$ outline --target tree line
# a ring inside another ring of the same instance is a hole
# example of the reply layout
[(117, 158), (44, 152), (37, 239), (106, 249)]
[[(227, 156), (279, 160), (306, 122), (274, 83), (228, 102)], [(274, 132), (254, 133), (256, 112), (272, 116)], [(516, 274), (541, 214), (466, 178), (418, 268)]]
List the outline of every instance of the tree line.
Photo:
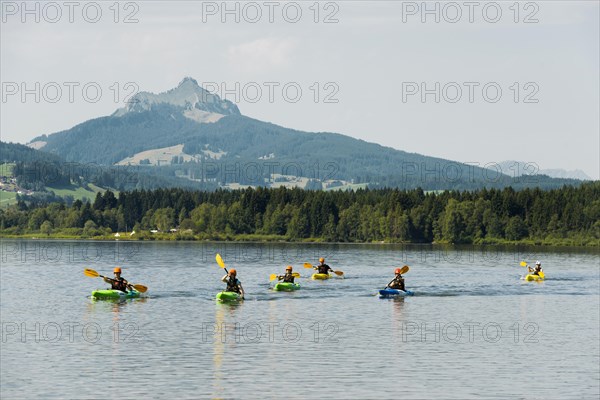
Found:
[(317, 240), (341, 242), (367, 242), (378, 241), (424, 243), (438, 242), (455, 243), (490, 243), (508, 241), (552, 242), (597, 245), (600, 238), (600, 182), (588, 182), (577, 187), (567, 186), (553, 190), (528, 189), (517, 191), (511, 188), (464, 191), (425, 192), (420, 189), (408, 190), (388, 189), (345, 191), (317, 191), (281, 188), (251, 188), (240, 190), (192, 191), (181, 189), (136, 190), (120, 193), (118, 197), (111, 191), (98, 194), (93, 202), (74, 201), (71, 206), (60, 203), (27, 205), (21, 198), (16, 207), (0, 210), (0, 228), (5, 235), (20, 235), (34, 233), (70, 232), (75, 235), (92, 236), (135, 230), (140, 238), (150, 238), (148, 230), (170, 231), (177, 228), (176, 238), (199, 239), (233, 237), (240, 235), (268, 235), (286, 240)]

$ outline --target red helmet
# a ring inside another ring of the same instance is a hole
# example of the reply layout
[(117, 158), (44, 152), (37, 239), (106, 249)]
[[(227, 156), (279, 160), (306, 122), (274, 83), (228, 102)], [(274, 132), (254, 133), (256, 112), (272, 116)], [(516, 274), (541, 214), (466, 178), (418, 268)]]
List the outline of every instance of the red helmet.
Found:
[(237, 273), (238, 272), (234, 269), (230, 269), (229, 271), (229, 275), (236, 275)]
[(401, 273), (401, 269), (400, 268), (396, 268), (395, 270), (395, 274), (400, 274)]
[(121, 268), (119, 267), (115, 267), (113, 271), (115, 273), (121, 273)]
[(286, 271), (289, 271), (287, 270), (291, 271), (293, 269), (291, 265), (289, 265), (286, 267)]

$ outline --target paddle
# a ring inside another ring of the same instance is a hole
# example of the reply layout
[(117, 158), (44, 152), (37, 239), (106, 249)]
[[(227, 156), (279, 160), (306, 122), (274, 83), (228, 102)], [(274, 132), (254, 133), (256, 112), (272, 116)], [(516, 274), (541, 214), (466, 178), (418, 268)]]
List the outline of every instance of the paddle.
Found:
[[(270, 281), (277, 279), (278, 274), (271, 274), (269, 278)], [(296, 278), (300, 278), (300, 273), (296, 272), (295, 271), (292, 275)]]
[[(409, 266), (405, 266), (401, 268), (399, 272), (400, 275), (407, 273), (409, 270)], [(384, 289), (388, 288), (391, 283), (396, 279), (394, 278), (393, 280), (388, 283)]]
[(217, 253), (216, 256), (216, 261), (219, 266), (224, 269), (227, 274), (228, 274), (228, 272), (222, 258), (220, 254)]
[[(105, 278), (105, 276), (101, 275), (96, 271), (92, 269), (84, 269), (84, 274), (89, 277), (95, 278), (98, 277)], [(141, 293), (145, 293), (148, 289), (146, 286), (139, 284), (130, 284), (128, 285), (134, 288)], [(113, 280), (112, 278), (108, 278), (108, 279)]]
[[(308, 263), (304, 263), (304, 268), (312, 268), (316, 269), (318, 267), (314, 267), (312, 264)], [(339, 276), (345, 275), (343, 271), (336, 271), (332, 270), (332, 272)]]
[(525, 261), (521, 261), (520, 264), (521, 267), (528, 267), (529, 269), (528, 263)]

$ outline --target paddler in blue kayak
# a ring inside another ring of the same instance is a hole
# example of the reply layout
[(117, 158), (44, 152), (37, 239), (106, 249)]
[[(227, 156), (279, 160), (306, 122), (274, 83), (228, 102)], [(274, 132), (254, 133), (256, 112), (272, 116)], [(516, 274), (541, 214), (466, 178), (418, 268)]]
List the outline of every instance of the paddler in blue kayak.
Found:
[(286, 270), (285, 275), (281, 275), (277, 276), (277, 279), (281, 281), (282, 279), (284, 283), (294, 283), (293, 269), (292, 266), (288, 265), (286, 268)]
[(241, 298), (244, 298), (244, 291), (240, 281), (237, 278), (237, 272), (235, 269), (231, 269), (221, 280), (227, 284), (226, 291), (238, 293), (240, 294)]
[(120, 267), (115, 267), (113, 271), (114, 273), (114, 278), (104, 277), (104, 281), (111, 284), (111, 290), (119, 290), (123, 292), (127, 292), (127, 290), (132, 288), (128, 281), (121, 277), (121, 272), (122, 272)]
[(320, 274), (329, 274), (329, 271), (332, 271), (333, 273), (333, 269), (325, 263), (325, 260), (322, 256), (319, 260), (319, 262), (320, 264), (316, 267), (313, 268), (319, 271), (317, 272)]
[(532, 269), (532, 268), (528, 266), (528, 271), (532, 273), (533, 275), (537, 275), (539, 276), (542, 271), (541, 264), (542, 263), (538, 260), (535, 264), (535, 269)]
[(394, 289), (405, 291), (405, 286), (404, 279), (401, 274), (401, 268), (396, 268), (395, 271), (395, 276), (393, 280), (385, 287), (388, 287)]

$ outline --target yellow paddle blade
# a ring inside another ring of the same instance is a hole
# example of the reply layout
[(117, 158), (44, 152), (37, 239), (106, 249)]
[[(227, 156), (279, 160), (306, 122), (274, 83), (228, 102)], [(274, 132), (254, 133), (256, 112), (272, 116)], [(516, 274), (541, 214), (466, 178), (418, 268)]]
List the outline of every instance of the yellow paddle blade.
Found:
[(541, 271), (540, 270), (539, 275), (543, 280), (545, 277), (545, 275), (543, 271)]
[(132, 285), (136, 290), (142, 293), (144, 293), (149, 289), (145, 286), (140, 284), (136, 284)]
[(217, 253), (216, 256), (216, 261), (220, 268), (225, 268), (225, 265), (222, 258), (220, 254)]
[(304, 263), (304, 268), (313, 268), (313, 265), (309, 263)]
[(94, 270), (90, 269), (84, 269), (84, 273), (86, 276), (96, 278), (94, 277), (99, 277), (99, 273)]
[[(277, 278), (277, 274), (271, 274), (269, 278), (270, 281), (272, 281), (276, 279)], [(292, 275), (296, 278), (300, 278), (300, 273), (296, 272), (292, 273)]]
[(410, 268), (408, 267), (410, 266), (405, 266), (401, 268), (400, 273), (400, 274), (404, 274), (408, 272)]
[(521, 261), (520, 266), (525, 267), (528, 265), (527, 262), (523, 261)]
[(342, 271), (333, 271), (336, 275), (340, 276), (344, 275), (344, 272)]

